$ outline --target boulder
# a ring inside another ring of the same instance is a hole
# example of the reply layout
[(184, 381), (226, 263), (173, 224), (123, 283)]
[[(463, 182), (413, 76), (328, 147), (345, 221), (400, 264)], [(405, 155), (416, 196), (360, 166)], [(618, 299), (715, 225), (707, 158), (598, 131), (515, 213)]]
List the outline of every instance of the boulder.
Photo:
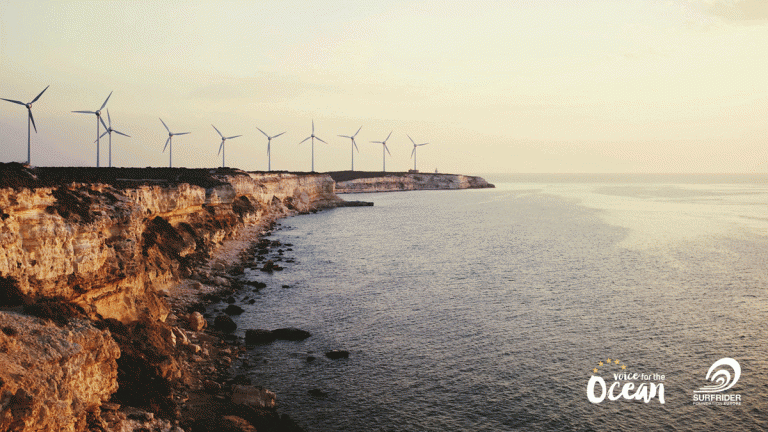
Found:
[(276, 338), (272, 331), (261, 329), (247, 329), (245, 335), (245, 343), (249, 345), (257, 345), (270, 343), (277, 339)]
[(207, 326), (207, 322), (203, 316), (200, 312), (194, 312), (189, 315), (188, 320), (187, 319), (190, 330), (197, 332), (201, 331)]
[(219, 331), (226, 333), (231, 333), (235, 331), (237, 327), (236, 323), (227, 315), (218, 315), (214, 320), (214, 328)]
[(337, 359), (348, 358), (350, 354), (349, 351), (343, 350), (333, 350), (325, 353), (326, 357), (333, 360)]
[(241, 307), (233, 304), (231, 304), (225, 308), (224, 311), (227, 315), (238, 315), (242, 314), (245, 310)]
[(280, 340), (297, 341), (305, 340), (311, 336), (310, 332), (296, 328), (282, 328), (274, 330), (272, 332), (276, 339)]
[(231, 400), (232, 404), (240, 404), (250, 406), (256, 408), (266, 408), (270, 409), (275, 407), (276, 401), (276, 397), (274, 393), (266, 389), (248, 385), (234, 385)]

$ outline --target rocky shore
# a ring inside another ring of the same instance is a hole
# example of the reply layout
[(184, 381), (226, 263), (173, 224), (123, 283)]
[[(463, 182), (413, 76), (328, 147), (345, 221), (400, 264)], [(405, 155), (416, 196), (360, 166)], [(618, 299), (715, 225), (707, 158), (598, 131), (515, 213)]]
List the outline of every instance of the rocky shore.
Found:
[(491, 188), (496, 187), (480, 177), (452, 174), (401, 172), (372, 172), (350, 171), (328, 172), (336, 183), (335, 190), (337, 194), (350, 193), (389, 192), (398, 191), (427, 190), (442, 190)]
[[(248, 366), (243, 341), (231, 335), (233, 322), (228, 316), (239, 311), (233, 303), (222, 313), (208, 314), (208, 304), (226, 302), (235, 294), (260, 289), (262, 284), (244, 281), (243, 273), (280, 270), (280, 258), (266, 259), (274, 245), (262, 239), (277, 219), (290, 215), (361, 203), (347, 203), (334, 195), (334, 181), (327, 174), (247, 173), (236, 170), (45, 168), (31, 168), (17, 164), (1, 164), (0, 175), (0, 431), (196, 431), (301, 430), (291, 419), (278, 414), (275, 395), (236, 371)], [(269, 338), (303, 338), (299, 329), (267, 330)]]

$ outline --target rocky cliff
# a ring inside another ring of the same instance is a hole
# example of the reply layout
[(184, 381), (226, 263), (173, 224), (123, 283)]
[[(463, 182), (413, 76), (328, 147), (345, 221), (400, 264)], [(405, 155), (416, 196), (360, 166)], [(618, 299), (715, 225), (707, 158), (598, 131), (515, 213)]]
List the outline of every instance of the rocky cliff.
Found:
[[(0, 353), (0, 430), (38, 431), (49, 430), (84, 430), (87, 419), (118, 389), (117, 364), (128, 356), (142, 363), (139, 371), (133, 363), (119, 374), (133, 374), (133, 380), (169, 380), (176, 376), (175, 362), (156, 347), (166, 345), (170, 329), (162, 326), (170, 309), (161, 294), (175, 281), (187, 275), (222, 242), (246, 225), (266, 224), (286, 215), (345, 205), (334, 193), (334, 182), (327, 174), (249, 173), (233, 170), (46, 168), (30, 168), (15, 164), (1, 164), (0, 169)], [(50, 319), (31, 318), (26, 313)], [(143, 335), (136, 341), (131, 335)]]
[(338, 173), (329, 173), (336, 182), (336, 193), (359, 193), (422, 190), (465, 189), (474, 188), (490, 188), (495, 187), (480, 177), (451, 174), (411, 173), (359, 173), (342, 172)]

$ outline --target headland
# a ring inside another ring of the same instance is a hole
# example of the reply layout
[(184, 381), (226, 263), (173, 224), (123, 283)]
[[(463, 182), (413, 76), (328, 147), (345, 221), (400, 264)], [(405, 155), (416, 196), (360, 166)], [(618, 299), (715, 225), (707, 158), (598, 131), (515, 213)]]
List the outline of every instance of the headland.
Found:
[[(11, 163), (0, 166), (0, 430), (57, 430), (68, 431), (159, 430), (180, 431), (221, 430), (237, 426), (244, 430), (301, 430), (292, 420), (277, 413), (274, 394), (253, 384), (235, 368), (249, 365), (243, 341), (232, 335), (232, 321), (227, 314), (209, 315), (205, 306), (246, 290), (257, 291), (265, 285), (244, 279), (243, 274), (281, 270), (281, 247), (264, 239), (279, 218), (344, 206), (371, 205), (367, 203), (342, 201), (334, 192), (338, 184), (330, 174), (274, 172), (251, 173), (234, 169), (136, 168), (37, 168)], [(297, 329), (289, 329), (289, 337), (303, 334)], [(281, 336), (267, 332), (268, 338)]]

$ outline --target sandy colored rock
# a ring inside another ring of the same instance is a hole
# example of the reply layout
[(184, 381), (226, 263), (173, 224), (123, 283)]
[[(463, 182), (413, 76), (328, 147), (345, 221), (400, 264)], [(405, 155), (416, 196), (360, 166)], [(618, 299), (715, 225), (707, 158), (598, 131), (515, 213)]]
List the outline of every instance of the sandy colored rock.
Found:
[(43, 320), (14, 313), (0, 312), (0, 328), (9, 329), (0, 333), (0, 419), (0, 430), (35, 431), (79, 431), (85, 426), (87, 413), (95, 410), (117, 390), (117, 360), (120, 355), (119, 348), (107, 331), (100, 331), (86, 321), (72, 320), (67, 326), (60, 328)]
[(253, 386), (247, 386), (234, 385), (231, 400), (232, 403), (246, 405), (256, 408), (266, 408), (270, 409), (275, 407), (276, 401), (276, 395), (269, 390)]

